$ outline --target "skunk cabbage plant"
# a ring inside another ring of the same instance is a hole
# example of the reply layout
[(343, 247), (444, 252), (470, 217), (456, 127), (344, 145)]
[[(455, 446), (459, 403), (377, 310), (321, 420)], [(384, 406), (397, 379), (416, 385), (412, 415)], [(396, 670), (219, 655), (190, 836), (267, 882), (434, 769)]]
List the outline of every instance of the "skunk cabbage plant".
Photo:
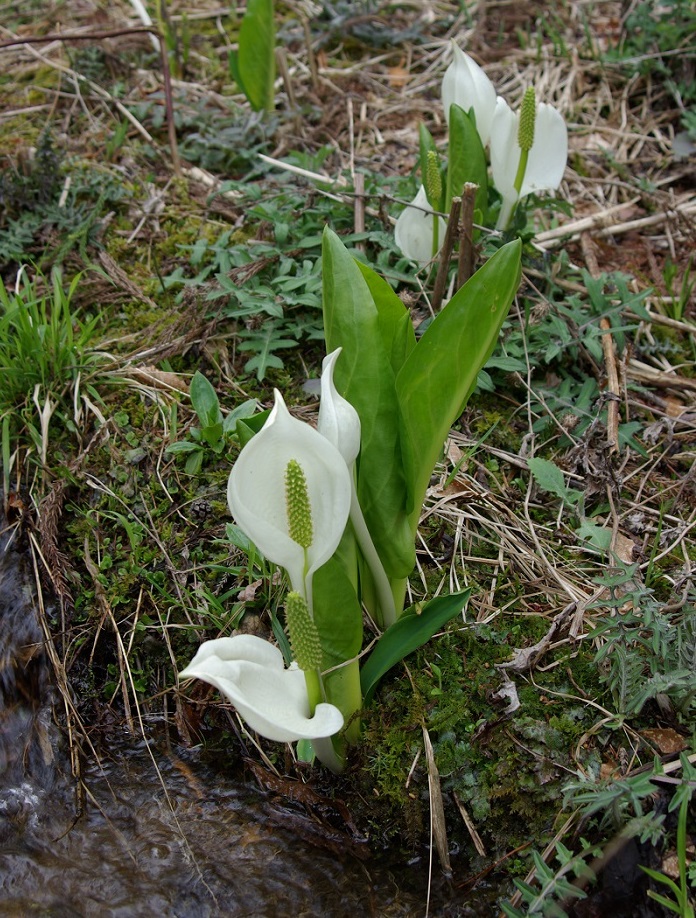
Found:
[[(205, 642), (180, 676), (200, 678), (220, 689), (252, 728), (271, 740), (297, 742), (302, 757), (313, 755), (336, 772), (345, 765), (346, 744), (359, 738), (360, 712), (385, 673), (463, 610), (469, 591), (439, 597), (405, 610), (408, 577), (415, 565), (415, 540), (421, 509), (447, 433), (476, 385), (477, 374), (492, 351), (520, 279), (520, 242), (505, 244), (452, 298), (417, 341), (409, 312), (386, 282), (368, 267), (355, 260), (335, 234), (326, 229), (323, 248), (324, 322), (328, 354), (323, 363), (318, 429), (291, 416), (279, 392), (265, 424), (242, 448), (229, 476), (228, 503), (238, 526), (269, 560), (285, 568), (291, 587), (285, 598), (286, 652), (295, 662), (287, 669), (280, 650), (260, 639), (244, 635)], [(363, 611), (382, 632), (368, 657), (363, 649)]]

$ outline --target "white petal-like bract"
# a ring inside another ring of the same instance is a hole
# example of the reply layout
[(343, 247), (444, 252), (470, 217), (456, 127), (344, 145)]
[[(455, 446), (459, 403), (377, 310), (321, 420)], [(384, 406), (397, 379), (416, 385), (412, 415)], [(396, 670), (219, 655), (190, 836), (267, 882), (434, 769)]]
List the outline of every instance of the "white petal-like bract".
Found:
[(360, 450), (361, 426), (359, 416), (354, 406), (338, 393), (333, 380), (334, 369), (342, 349), (338, 348), (323, 359), (321, 379), (321, 396), (318, 420), (318, 431), (336, 447), (350, 468), (355, 461)]
[(321, 703), (316, 706), (314, 715), (310, 716), (309, 703), (304, 674), (293, 664), (286, 670), (280, 650), (261, 638), (251, 635), (239, 635), (205, 642), (201, 645), (190, 664), (180, 674), (180, 679), (197, 678), (217, 688), (235, 707), (241, 716), (251, 728), (269, 740), (283, 742), (330, 737), (342, 728), (344, 720), (340, 711), (333, 705)]
[[(311, 604), (311, 578), (314, 572), (333, 555), (343, 534), (349, 516), (351, 497), (351, 479), (345, 461), (334, 445), (309, 425), (291, 416), (280, 393), (275, 389), (275, 405), (264, 427), (242, 449), (229, 477), (227, 494), (229, 506), (237, 524), (267, 559), (287, 569), (293, 588)], [(299, 463), (305, 477), (311, 512), (313, 536), (312, 542), (307, 551), (290, 537), (286, 503), (285, 480), (287, 466), (292, 459)]]
[(396, 221), (395, 230), (395, 241), (405, 256), (421, 265), (427, 264), (433, 257), (433, 233), (435, 218), (439, 221), (439, 248), (444, 240), (446, 225), (445, 221), (440, 217), (436, 218), (428, 201), (425, 188), (421, 185), (415, 198), (402, 212)]
[(518, 200), (533, 192), (554, 191), (558, 189), (564, 174), (568, 152), (568, 140), (567, 127), (562, 116), (553, 106), (543, 103), (537, 105), (534, 129), (534, 140), (529, 152), (526, 168), (519, 195), (514, 185), (521, 157), (521, 150), (518, 142), (519, 112), (514, 113), (500, 96), (497, 101), (491, 129), (490, 146), (491, 169), (494, 185), (503, 198), (499, 228), (505, 228), (508, 218)]
[(446, 119), (449, 124), (450, 109), (452, 104), (457, 104), (466, 112), (473, 108), (476, 120), (476, 128), (484, 148), (489, 139), (496, 101), (496, 91), (493, 85), (481, 67), (453, 41), (453, 60), (445, 72), (442, 84), (442, 99)]

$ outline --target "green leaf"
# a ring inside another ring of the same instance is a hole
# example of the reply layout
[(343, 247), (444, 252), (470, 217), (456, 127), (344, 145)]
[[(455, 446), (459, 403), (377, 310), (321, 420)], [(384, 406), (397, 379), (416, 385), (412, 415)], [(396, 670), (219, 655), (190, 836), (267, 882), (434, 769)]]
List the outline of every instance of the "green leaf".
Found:
[(335, 233), (326, 228), (323, 241), (323, 303), (326, 344), (329, 354), (339, 346), (344, 348), (336, 367), (335, 382), (338, 390), (355, 408), (361, 420), (361, 451), (359, 461), (358, 496), (366, 522), (387, 574), (394, 579), (408, 576), (415, 564), (414, 540), (405, 506), (406, 487), (402, 467), (399, 414), (393, 371), (382, 340), (382, 323), (391, 321), (379, 313), (362, 271)]
[(612, 530), (589, 522), (587, 519), (583, 519), (579, 528), (574, 531), (580, 541), (587, 543), (592, 547), (603, 552), (608, 551), (611, 544), (612, 536)]
[(361, 671), (361, 682), (365, 704), (369, 704), (380, 680), (394, 665), (427, 642), (435, 633), (461, 612), (468, 602), (471, 590), (467, 589), (461, 592), (435, 598), (426, 604), (418, 614), (412, 606), (381, 636)]
[(273, 324), (268, 324), (250, 340), (240, 342), (236, 348), (241, 352), (253, 350), (257, 352), (245, 365), (245, 372), (251, 372), (255, 369), (257, 378), (261, 382), (265, 378), (266, 372), (269, 368), (281, 369), (283, 365), (282, 359), (272, 353), (277, 350), (297, 347), (298, 342), (292, 339), (282, 337), (280, 332), (274, 328)]
[(228, 62), (230, 74), (237, 85), (247, 98), (248, 97), (239, 68), (239, 56), (237, 50), (230, 49), (228, 57)]
[(165, 452), (170, 455), (190, 453), (201, 449), (201, 445), (190, 441), (179, 441), (172, 444), (166, 448)]
[(516, 240), (502, 247), (489, 261), (472, 276), (435, 318), (405, 362), (395, 381), (402, 418), (401, 444), (409, 498), (409, 513), (417, 520), (431, 474), (451, 425), (461, 412), (475, 386), (478, 372), (488, 359), (496, 344), (500, 330), (518, 286), (520, 275), (521, 242)]
[(355, 543), (349, 526), (337, 553), (314, 573), (312, 585), (314, 620), (319, 633), (323, 656), (323, 671), (330, 670), (322, 678), (328, 701), (340, 709), (346, 719), (347, 735), (352, 742), (358, 740), (360, 725), (359, 718), (350, 719), (362, 706), (362, 699), (358, 656), (362, 645), (363, 631), (362, 609), (353, 582), (344, 564), (355, 567)]
[(261, 430), (265, 424), (272, 410), (268, 409), (248, 418), (238, 418), (236, 426), (236, 430), (240, 443), (242, 447), (251, 440), (253, 436)]
[(452, 104), (450, 111), (447, 178), (444, 211), (449, 213), (452, 197), (461, 195), (464, 184), (470, 182), (478, 185), (474, 207), (485, 213), (487, 206), (488, 195), (487, 184), (487, 166), (486, 155), (473, 119), (458, 105)]
[(554, 494), (564, 501), (573, 502), (573, 500), (580, 496), (579, 492), (572, 492), (566, 485), (562, 470), (554, 462), (541, 458), (534, 457), (527, 460), (528, 467), (539, 487), (543, 490)]
[(231, 544), (248, 554), (256, 551), (255, 546), (242, 530), (234, 523), (226, 523), (225, 529), (226, 533), (226, 537)]
[(324, 659), (323, 668), (328, 669), (359, 655), (362, 643), (363, 629), (362, 610), (352, 582), (339, 560), (334, 556), (315, 572), (312, 581), (314, 620), (319, 632)]
[(226, 434), (234, 434), (236, 430), (238, 421), (241, 420), (251, 418), (259, 405), (257, 399), (249, 399), (234, 408), (225, 418), (223, 424), (223, 429)]
[(185, 464), (185, 472), (190, 475), (194, 476), (199, 474), (202, 467), (204, 453), (202, 449), (199, 449), (198, 451), (190, 453)]
[(201, 422), (201, 434), (203, 438), (209, 445), (214, 446), (218, 443), (223, 434), (223, 418), (220, 410), (218, 398), (214, 388), (204, 375), (197, 370), (190, 383), (190, 395), (193, 406)]
[(230, 70), (255, 111), (265, 110), (272, 111), (274, 107), (275, 57), (275, 33), (273, 0), (247, 0), (247, 10), (242, 20), (239, 35), (239, 49), (234, 63), (230, 55)]
[(389, 356), (391, 366), (395, 375), (399, 372), (405, 360), (416, 345), (416, 339), (410, 314), (400, 299), (388, 283), (369, 266), (356, 262), (371, 293), (378, 315), (378, 325), (384, 349)]

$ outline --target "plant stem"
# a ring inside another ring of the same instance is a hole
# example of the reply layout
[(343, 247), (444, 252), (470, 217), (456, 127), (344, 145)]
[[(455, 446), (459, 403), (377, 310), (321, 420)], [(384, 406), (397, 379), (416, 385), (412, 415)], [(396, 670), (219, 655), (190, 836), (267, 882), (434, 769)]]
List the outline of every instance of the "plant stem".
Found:
[(320, 674), (317, 670), (304, 670), (305, 679), (308, 695), (310, 710), (310, 716), (313, 716), (317, 705), (326, 700), (325, 693)]
[(529, 154), (529, 150), (521, 150), (521, 154), (515, 179), (513, 184), (519, 198), (527, 167)]
[(503, 231), (507, 229), (511, 218), (520, 196), (520, 193), (526, 172), (529, 154), (529, 150), (521, 150), (517, 171), (514, 182), (514, 188), (517, 194), (516, 198), (512, 201), (504, 198), (502, 204), (496, 227), (499, 230)]
[(431, 306), (434, 312), (438, 312), (441, 307), (446, 285), (454, 241), (457, 235), (461, 202), (461, 197), (453, 197), (444, 240), (440, 256), (431, 302)]
[(323, 679), (327, 694), (327, 700), (339, 708), (344, 717), (346, 725), (341, 734), (348, 743), (355, 743), (359, 739), (361, 722), (358, 713), (362, 709), (363, 701), (360, 679), (359, 660), (356, 658), (348, 661), (324, 674)]
[(373, 577), (379, 609), (381, 613), (378, 624), (388, 627), (396, 621), (397, 611), (394, 602), (391, 585), (375, 547), (363, 516), (357, 496), (354, 484), (352, 484), (350, 515), (357, 543)]
[(470, 182), (466, 182), (463, 187), (461, 213), (459, 231), (459, 250), (456, 291), (474, 274), (474, 230), (473, 223), (475, 203), (478, 186)]

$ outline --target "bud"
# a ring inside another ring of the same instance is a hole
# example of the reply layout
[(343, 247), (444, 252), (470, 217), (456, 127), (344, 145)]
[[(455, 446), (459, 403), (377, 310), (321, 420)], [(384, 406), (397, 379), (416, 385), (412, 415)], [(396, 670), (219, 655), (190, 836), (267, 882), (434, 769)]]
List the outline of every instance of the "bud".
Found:
[(536, 102), (534, 89), (531, 85), (526, 91), (524, 95), (520, 111), (517, 143), (523, 152), (528, 152), (531, 148), (534, 142), (536, 111)]
[(304, 671), (317, 670), (321, 667), (322, 659), (321, 645), (318, 630), (311, 616), (306, 602), (300, 594), (293, 591), (286, 596), (285, 611), (287, 628), (294, 657), (300, 669)]
[(297, 460), (290, 458), (285, 471), (285, 486), (286, 508), (288, 523), (288, 533), (291, 539), (306, 550), (313, 544), (313, 531), (311, 509), (306, 479), (302, 468)]
[(437, 153), (435, 150), (428, 150), (426, 158), (426, 174), (424, 178), (425, 182), (426, 192), (428, 200), (432, 207), (439, 209), (442, 196), (442, 182)]

